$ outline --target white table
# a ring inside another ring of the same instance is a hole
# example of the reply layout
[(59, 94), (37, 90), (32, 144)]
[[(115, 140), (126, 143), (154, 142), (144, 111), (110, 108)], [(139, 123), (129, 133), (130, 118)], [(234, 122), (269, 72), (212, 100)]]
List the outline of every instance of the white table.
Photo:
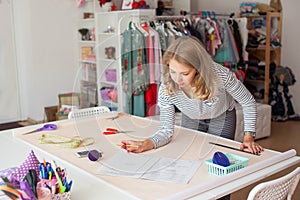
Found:
[[(85, 159), (76, 158), (74, 154), (79, 149), (64, 149), (62, 150), (57, 147), (51, 148), (46, 145), (38, 144), (37, 139), (41, 133), (37, 133), (24, 136), (20, 134), (38, 126), (14, 129), (0, 132), (0, 140), (1, 156), (0, 169), (3, 169), (19, 165), (25, 160), (31, 149), (33, 149), (39, 159), (54, 160), (61, 166), (64, 166), (73, 181), (72, 194), (72, 199), (116, 199), (181, 199), (185, 198), (202, 199), (214, 199), (238, 190), (271, 175), (283, 170), (300, 162), (300, 158), (296, 156), (294, 151), (283, 153), (275, 152), (271, 150), (267, 150), (260, 156), (252, 156), (248, 167), (243, 169), (237, 174), (230, 174), (225, 177), (216, 177), (208, 174), (204, 163), (189, 184), (162, 183), (162, 182), (120, 177), (113, 177), (96, 174), (96, 171), (101, 164), (100, 162), (93, 163)], [(75, 131), (80, 132), (85, 132), (95, 136), (95, 128), (99, 129), (97, 134), (100, 134), (103, 127), (112, 127), (116, 121), (104, 121), (100, 118), (96, 119), (77, 121), (70, 121), (66, 120), (58, 123), (58, 129), (52, 134), (69, 134)], [(118, 127), (124, 129), (130, 127), (132, 130), (132, 123), (136, 125), (135, 129), (148, 134), (156, 130), (157, 126), (156, 122), (149, 123), (149, 120), (136, 117), (131, 117), (129, 123), (128, 119), (118, 119)], [(203, 145), (203, 141), (211, 137), (203, 133), (197, 133), (198, 135), (188, 150), (184, 153), (183, 158), (186, 159), (195, 157), (193, 152)], [(185, 131), (177, 136), (169, 145), (170, 147), (178, 145), (180, 141), (186, 137), (184, 134), (192, 133), (193, 131), (177, 127), (176, 131)], [(117, 135), (109, 136), (109, 139), (113, 144), (125, 137), (123, 133)], [(238, 146), (238, 142), (218, 138), (218, 142), (224, 144), (234, 146)], [(103, 159), (105, 162), (118, 148), (114, 148), (109, 151), (105, 150)], [(203, 160), (210, 158), (213, 152), (204, 156)], [(226, 151), (220, 147), (214, 147), (213, 151), (217, 150)], [(263, 161), (268, 158), (271, 165)], [(239, 155), (239, 152), (229, 151), (228, 151)], [(96, 145), (100, 142), (96, 138)], [(14, 132), (17, 136), (12, 136)], [(159, 149), (154, 151), (160, 152)], [(108, 146), (104, 148), (112, 148)]]

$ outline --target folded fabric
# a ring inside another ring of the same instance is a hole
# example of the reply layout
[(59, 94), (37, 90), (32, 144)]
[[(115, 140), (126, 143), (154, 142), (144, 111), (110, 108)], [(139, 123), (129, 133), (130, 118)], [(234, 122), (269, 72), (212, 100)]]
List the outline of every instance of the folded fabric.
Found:
[[(10, 183), (14, 185), (17, 184), (14, 180), (13, 175), (14, 177), (14, 172), (16, 171), (17, 167), (13, 167), (11, 168), (10, 168), (3, 170), (0, 171), (0, 177), (3, 177), (7, 178), (7, 179)], [(5, 183), (5, 181), (1, 178), (0, 179), (0, 185), (4, 185)]]
[(22, 181), (27, 174), (30, 169), (32, 169), (36, 171), (36, 174), (39, 174), (39, 170), (38, 167), (40, 162), (39, 161), (33, 151), (32, 150), (24, 162), (15, 170), (14, 175), (15, 173), (15, 178), (20, 182)]

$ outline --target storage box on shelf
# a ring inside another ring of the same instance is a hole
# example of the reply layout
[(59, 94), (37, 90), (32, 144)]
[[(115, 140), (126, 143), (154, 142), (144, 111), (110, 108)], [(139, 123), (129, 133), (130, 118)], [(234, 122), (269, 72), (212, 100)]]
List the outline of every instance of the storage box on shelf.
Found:
[[(264, 91), (263, 94), (263, 98), (262, 103), (268, 104), (269, 93), (270, 79), (270, 63), (275, 62), (277, 66), (281, 64), (281, 46), (282, 24), (282, 13), (278, 12), (266, 12), (266, 15), (246, 16), (248, 20), (248, 26), (249, 32), (261, 31), (265, 32), (265, 38), (265, 45), (260, 45), (253, 47), (248, 43), (247, 50), (249, 54), (249, 58), (254, 57), (263, 63), (264, 67), (258, 65), (259, 70), (264, 70), (263, 76), (255, 80), (250, 78), (246, 75), (245, 84), (251, 84), (262, 87)], [(254, 30), (253, 24), (257, 21), (262, 21), (262, 28), (260, 29)], [(256, 100), (259, 101), (259, 99)]]
[(68, 93), (60, 94), (58, 96), (59, 100), (58, 111), (56, 117), (57, 115), (57, 120), (67, 119), (68, 117), (69, 112), (73, 110), (73, 109), (77, 109), (80, 108), (80, 97), (79, 93), (70, 92), (72, 93)]
[[(139, 23), (142, 20), (153, 19), (155, 14), (155, 10), (151, 9), (138, 9), (136, 10), (128, 10), (108, 12), (100, 12), (95, 14), (95, 18), (96, 26), (95, 30), (96, 36), (96, 42), (95, 49), (97, 60), (96, 66), (97, 64), (98, 95), (99, 105), (107, 106), (112, 110), (116, 110), (120, 112), (124, 112), (125, 108), (124, 99), (124, 95), (122, 87), (121, 54), (121, 45), (122, 37), (121, 33), (128, 28), (129, 22), (131, 21)], [(105, 95), (109, 87), (112, 91), (109, 96)]]
[(98, 99), (97, 84), (96, 82), (92, 82), (81, 80), (80, 85), (80, 102), (81, 100), (80, 107), (82, 108), (93, 107), (98, 105)]

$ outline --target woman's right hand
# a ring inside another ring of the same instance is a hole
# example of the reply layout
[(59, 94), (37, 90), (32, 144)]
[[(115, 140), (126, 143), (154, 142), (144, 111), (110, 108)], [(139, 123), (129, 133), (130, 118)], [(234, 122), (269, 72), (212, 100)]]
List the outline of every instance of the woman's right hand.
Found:
[(125, 149), (129, 152), (139, 153), (150, 150), (154, 148), (154, 144), (153, 143), (150, 139), (145, 139), (147, 140), (141, 141), (127, 140), (123, 140), (121, 141), (122, 145), (121, 147)]

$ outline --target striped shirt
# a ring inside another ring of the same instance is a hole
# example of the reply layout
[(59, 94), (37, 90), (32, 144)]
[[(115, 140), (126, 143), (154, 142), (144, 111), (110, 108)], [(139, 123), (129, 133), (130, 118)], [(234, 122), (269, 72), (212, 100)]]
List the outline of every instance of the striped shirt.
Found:
[(175, 106), (183, 113), (192, 119), (212, 119), (219, 116), (228, 110), (233, 110), (237, 101), (242, 107), (244, 118), (244, 131), (250, 131), (255, 132), (256, 128), (256, 115), (257, 117), (256, 103), (252, 95), (230, 70), (214, 62), (213, 66), (213, 70), (218, 77), (221, 83), (219, 87), (210, 101), (206, 100), (204, 101), (188, 98), (184, 92), (180, 90), (175, 95), (169, 96), (165, 89), (165, 85), (161, 84), (159, 91), (158, 105), (160, 109), (160, 125), (158, 131), (149, 138), (153, 141), (155, 149), (170, 142), (171, 139), (174, 132), (175, 118)]

